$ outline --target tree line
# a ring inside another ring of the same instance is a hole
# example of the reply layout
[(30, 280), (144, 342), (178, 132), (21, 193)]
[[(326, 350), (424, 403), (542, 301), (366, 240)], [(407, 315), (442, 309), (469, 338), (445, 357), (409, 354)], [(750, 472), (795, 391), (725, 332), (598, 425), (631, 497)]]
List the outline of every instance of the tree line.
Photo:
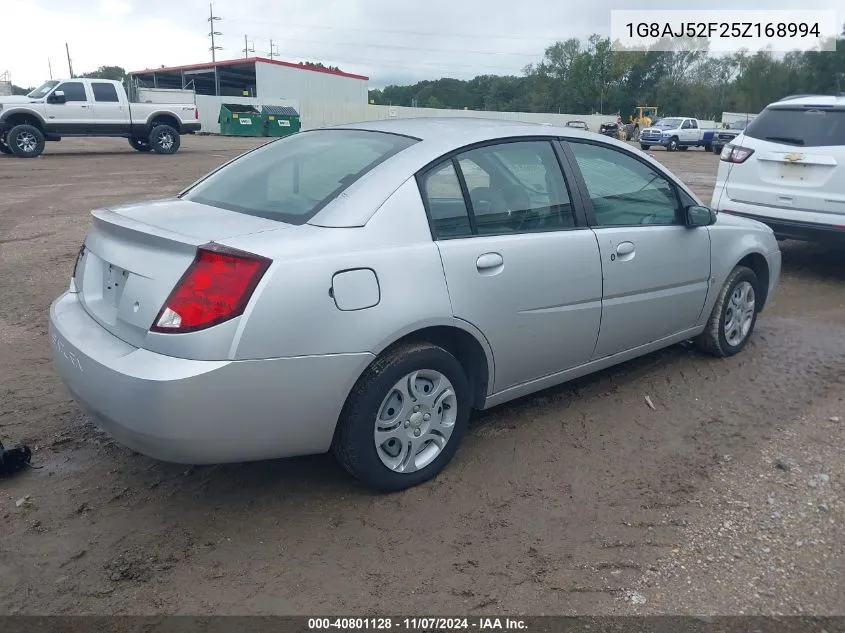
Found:
[(660, 113), (690, 116), (719, 121), (722, 111), (757, 113), (768, 104), (790, 94), (837, 94), (845, 91), (845, 32), (844, 28), (835, 51), (793, 52), (778, 56), (768, 52), (713, 55), (693, 44), (679, 50), (613, 50), (610, 39), (594, 34), (585, 41), (573, 38), (549, 46), (540, 62), (526, 67), (521, 76), (480, 75), (470, 80), (443, 78), (404, 86), (392, 85), (369, 93), (371, 104), (496, 111), (622, 114), (625, 120), (637, 105), (659, 106)]

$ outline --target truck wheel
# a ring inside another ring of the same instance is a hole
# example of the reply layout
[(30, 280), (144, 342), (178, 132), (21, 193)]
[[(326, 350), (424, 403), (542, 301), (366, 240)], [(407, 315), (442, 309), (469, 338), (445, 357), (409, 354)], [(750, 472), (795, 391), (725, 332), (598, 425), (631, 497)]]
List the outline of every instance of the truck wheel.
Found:
[(651, 145), (647, 144), (642, 144), (641, 142), (640, 146), (642, 150), (647, 151), (650, 149)]
[(710, 152), (714, 149), (713, 148), (712, 144), (705, 144), (704, 147), (704, 151), (706, 152)]
[(721, 154), (722, 148), (722, 146), (717, 145), (713, 145), (712, 150), (714, 154)]
[(150, 134), (150, 143), (154, 151), (159, 154), (174, 154), (180, 148), (180, 136), (177, 130), (170, 126), (165, 124), (155, 125)]
[(37, 127), (27, 124), (22, 124), (14, 127), (9, 131), (6, 137), (6, 141), (13, 155), (22, 158), (34, 158), (38, 156), (43, 152), (45, 145), (45, 139), (43, 134)]
[(129, 141), (130, 146), (137, 151), (142, 152), (148, 152), (153, 149), (149, 142), (149, 141), (139, 138), (130, 138)]
[(666, 147), (667, 151), (676, 151), (679, 147), (679, 139), (676, 137), (672, 137), (669, 141)]

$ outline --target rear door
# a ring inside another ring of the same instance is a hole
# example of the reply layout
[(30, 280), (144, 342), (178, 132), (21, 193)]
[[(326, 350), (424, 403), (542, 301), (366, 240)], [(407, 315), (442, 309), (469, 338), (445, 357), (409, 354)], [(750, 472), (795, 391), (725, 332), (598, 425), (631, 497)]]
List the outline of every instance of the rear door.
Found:
[(654, 167), (628, 151), (600, 143), (570, 141), (564, 145), (579, 173), (579, 184), (588, 196), (587, 215), (597, 237), (601, 255), (604, 280), (601, 329), (594, 355), (596, 359), (619, 353), (684, 332), (696, 326), (708, 293), (711, 259), (709, 230), (705, 227), (689, 228), (683, 225), (681, 209), (683, 201), (674, 183)]
[(448, 157), (419, 176), (419, 180), (435, 240), (440, 252), (454, 315), (475, 325), (483, 332), (493, 351), (495, 366), (494, 388), (496, 392), (588, 362), (597, 339), (601, 316), (601, 265), (595, 236), (585, 224), (582, 210), (573, 203), (553, 145), (547, 139), (493, 143)]
[(791, 212), (799, 211), (808, 213), (807, 221), (824, 222), (825, 216), (845, 213), (845, 107), (792, 106), (770, 106), (754, 119), (734, 142), (739, 145), (753, 149), (754, 153), (742, 164), (730, 164), (726, 190), (729, 199)]
[(94, 101), (94, 119), (98, 131), (106, 133), (119, 133), (128, 132), (129, 124), (129, 114), (128, 109), (121, 101), (116, 88), (113, 83), (92, 81), (91, 85)]

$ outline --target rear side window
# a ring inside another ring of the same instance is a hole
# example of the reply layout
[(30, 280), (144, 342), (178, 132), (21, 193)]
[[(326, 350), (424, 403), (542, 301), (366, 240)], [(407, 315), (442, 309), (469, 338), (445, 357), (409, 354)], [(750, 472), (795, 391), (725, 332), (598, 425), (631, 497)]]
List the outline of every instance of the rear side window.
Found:
[[(435, 239), (443, 239), (467, 237), (472, 235), (468, 211), (455, 166), (453, 161), (449, 161), (441, 166), (427, 173), (423, 178), (421, 184), (430, 216)], [(466, 173), (466, 169), (462, 164), (462, 170)]]
[(113, 84), (105, 83), (91, 83), (94, 96), (95, 102), (117, 102), (119, 101), (116, 89)]
[(845, 110), (822, 108), (817, 109), (802, 107), (796, 108), (767, 108), (751, 121), (745, 129), (745, 135), (757, 139), (794, 146), (809, 147), (845, 145)]
[(379, 164), (417, 142), (416, 139), (389, 133), (353, 130), (317, 130), (298, 133), (284, 139), (272, 142), (243, 156), (208, 177), (186, 192), (183, 199), (242, 213), (276, 220), (291, 224), (304, 224), (346, 189)]

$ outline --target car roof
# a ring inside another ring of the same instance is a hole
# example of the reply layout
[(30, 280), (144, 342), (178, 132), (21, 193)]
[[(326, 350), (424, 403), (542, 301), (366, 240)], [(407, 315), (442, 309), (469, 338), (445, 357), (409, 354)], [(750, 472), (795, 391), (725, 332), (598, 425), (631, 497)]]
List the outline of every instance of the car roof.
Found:
[(786, 97), (776, 102), (770, 104), (766, 107), (797, 106), (811, 106), (834, 107), (845, 107), (845, 96), (823, 95), (796, 95)]
[[(582, 139), (621, 149), (628, 153), (640, 154), (641, 159), (652, 164), (661, 171), (669, 171), (659, 162), (623, 141), (578, 128), (489, 118), (458, 116), (454, 117), (427, 117), (380, 120), (318, 128), (311, 130), (360, 130), (403, 135), (419, 140), (364, 175), (349, 187), (344, 194), (323, 209), (308, 222), (314, 225), (328, 227), (342, 227), (363, 226), (383, 202), (415, 174), (431, 165), (437, 164), (446, 155), (477, 143), (522, 137), (547, 137), (576, 140)], [(355, 195), (361, 191), (374, 202), (373, 206), (361, 205)], [(694, 193), (675, 176), (674, 178), (692, 199), (697, 200)]]
[(569, 127), (482, 117), (456, 116), (454, 117), (427, 117), (390, 119), (340, 125), (327, 129), (357, 129), (405, 135), (424, 141), (447, 138), (454, 144), (455, 148), (481, 141), (518, 136), (566, 136), (574, 138), (595, 138), (594, 135)]

